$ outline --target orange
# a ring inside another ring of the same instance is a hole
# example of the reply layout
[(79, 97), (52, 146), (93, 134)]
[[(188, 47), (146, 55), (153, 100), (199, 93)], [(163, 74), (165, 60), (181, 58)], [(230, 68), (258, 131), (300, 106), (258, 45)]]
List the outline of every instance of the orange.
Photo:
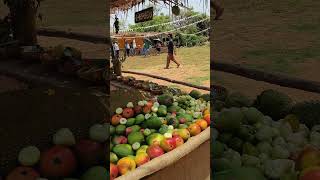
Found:
[(198, 119), (196, 122), (196, 124), (200, 126), (201, 130), (205, 130), (208, 126), (208, 125), (207, 121), (202, 119)]
[(118, 125), (120, 122), (120, 118), (121, 120), (122, 116), (118, 114), (116, 114), (112, 116), (111, 123), (113, 125)]
[(193, 136), (197, 135), (201, 133), (201, 128), (198, 124), (194, 123), (195, 124), (191, 124), (188, 128), (189, 133), (190, 131), (191, 136)]
[(205, 115), (210, 114), (210, 110), (209, 109), (205, 109), (203, 113)]

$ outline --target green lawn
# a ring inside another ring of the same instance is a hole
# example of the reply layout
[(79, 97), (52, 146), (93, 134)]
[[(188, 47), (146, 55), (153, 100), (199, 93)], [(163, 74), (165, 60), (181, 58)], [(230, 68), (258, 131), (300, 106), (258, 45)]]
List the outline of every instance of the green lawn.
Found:
[(149, 74), (153, 74), (183, 81), (198, 85), (208, 85), (210, 78), (210, 47), (208, 43), (207, 45), (195, 47), (187, 48), (181, 48), (177, 50), (177, 59), (182, 65), (178, 70), (173, 62), (170, 65), (171, 68), (168, 70), (162, 69), (165, 67), (167, 54), (165, 52), (159, 56), (155, 56), (141, 57), (143, 56), (129, 57), (123, 65), (125, 70), (130, 70), (151, 73)]
[(302, 77), (305, 73), (305, 65), (309, 63), (314, 63), (320, 65), (320, 32), (320, 16), (319, 11), (320, 5), (320, 1), (310, 0), (285, 0), (281, 1), (275, 0), (264, 1), (260, 0), (249, 0), (245, 1), (237, 0), (225, 0), (221, 2), (226, 10), (222, 21), (217, 22), (215, 26), (216, 54), (216, 60), (224, 62), (226, 61), (233, 62), (245, 62), (244, 65), (267, 71), (280, 72)]

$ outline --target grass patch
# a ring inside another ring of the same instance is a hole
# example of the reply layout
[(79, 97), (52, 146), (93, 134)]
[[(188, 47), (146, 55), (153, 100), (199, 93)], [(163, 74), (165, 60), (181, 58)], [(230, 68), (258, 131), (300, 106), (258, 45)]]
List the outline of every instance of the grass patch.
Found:
[(199, 85), (199, 86), (203, 84), (205, 81), (210, 80), (209, 77), (210, 76), (206, 76), (202, 77), (190, 77), (185, 80), (190, 83), (195, 85)]
[(313, 48), (293, 49), (265, 49), (248, 51), (244, 57), (250, 61), (253, 62), (248, 65), (249, 67), (260, 69), (265, 69), (269, 71), (276, 72), (290, 73), (294, 73), (295, 71), (292, 66), (295, 63), (301, 63), (306, 61), (310, 59), (316, 59), (320, 57), (320, 48), (318, 47), (311, 47)]

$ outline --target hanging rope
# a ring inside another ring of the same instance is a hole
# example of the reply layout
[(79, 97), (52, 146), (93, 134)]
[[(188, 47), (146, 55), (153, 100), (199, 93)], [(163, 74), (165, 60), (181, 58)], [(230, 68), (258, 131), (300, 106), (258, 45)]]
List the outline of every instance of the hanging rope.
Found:
[[(196, 24), (210, 19), (208, 16), (207, 18), (205, 18), (196, 22), (180, 27), (177, 28), (169, 31), (159, 33), (150, 35), (140, 36), (141, 37), (149, 38), (150, 37), (155, 37), (160, 35), (167, 34), (171, 32), (172, 32), (188, 27)], [(116, 36), (111, 36), (111, 38), (116, 38)], [(138, 37), (137, 35), (136, 37)]]
[(171, 25), (177, 23), (183, 22), (188, 20), (202, 15), (203, 14), (199, 14), (191, 16), (185, 18), (174, 21), (163, 23), (149, 26), (143, 27), (139, 27), (130, 29), (120, 30), (120, 32), (131, 32), (136, 30), (147, 29), (156, 27), (160, 26)]

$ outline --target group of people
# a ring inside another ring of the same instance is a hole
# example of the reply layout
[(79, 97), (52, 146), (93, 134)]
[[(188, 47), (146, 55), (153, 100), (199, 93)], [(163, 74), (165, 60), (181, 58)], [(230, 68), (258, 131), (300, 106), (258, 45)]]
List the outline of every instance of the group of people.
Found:
[[(172, 61), (175, 63), (176, 63), (178, 69), (180, 67), (180, 63), (176, 60), (176, 50), (174, 46), (173, 39), (173, 35), (171, 34), (168, 35), (169, 41), (167, 46), (168, 50), (167, 61), (165, 69), (169, 69), (170, 62)], [(137, 51), (135, 50), (139, 49), (140, 51), (140, 47), (138, 47), (134, 39), (130, 44), (128, 41), (125, 41), (125, 43), (126, 55), (129, 56), (137, 55)], [(113, 58), (119, 58), (120, 52), (120, 48), (118, 42), (115, 40), (112, 45), (112, 50), (111, 48)], [(146, 42), (145, 41), (143, 46), (142, 53), (145, 57), (149, 53), (150, 47), (151, 49), (150, 43)], [(161, 46), (162, 46), (160, 41), (158, 41), (155, 47), (158, 53), (159, 55), (161, 51)]]

